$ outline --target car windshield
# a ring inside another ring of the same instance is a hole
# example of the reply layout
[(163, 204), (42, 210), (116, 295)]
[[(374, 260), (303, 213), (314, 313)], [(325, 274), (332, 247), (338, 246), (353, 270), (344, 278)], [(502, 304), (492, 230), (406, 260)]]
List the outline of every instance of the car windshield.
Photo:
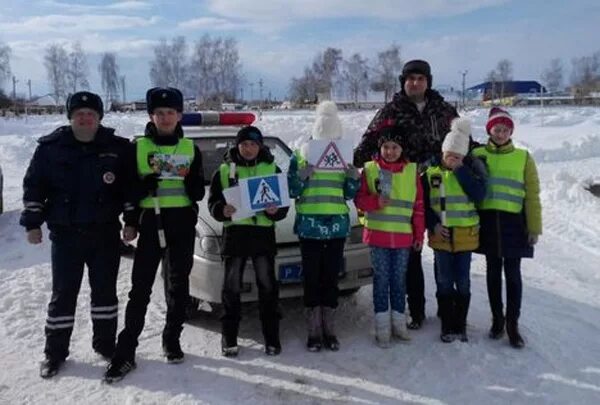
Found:
[[(235, 145), (235, 137), (222, 137), (211, 137), (195, 138), (194, 141), (202, 153), (202, 157), (205, 183), (208, 185), (214, 173), (223, 161), (223, 158), (226, 152)], [(264, 143), (274, 156), (276, 165), (284, 172), (287, 172), (292, 151), (281, 141), (277, 138), (271, 137), (264, 137)]]

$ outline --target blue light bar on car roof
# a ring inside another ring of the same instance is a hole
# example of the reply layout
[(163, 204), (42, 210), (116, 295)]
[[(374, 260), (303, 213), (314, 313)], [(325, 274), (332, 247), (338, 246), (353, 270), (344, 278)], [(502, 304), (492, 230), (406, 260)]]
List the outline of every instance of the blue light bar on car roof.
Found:
[(238, 126), (251, 125), (256, 120), (256, 116), (252, 113), (244, 112), (196, 112), (192, 113), (184, 113), (181, 122), (181, 126), (216, 126), (223, 125)]

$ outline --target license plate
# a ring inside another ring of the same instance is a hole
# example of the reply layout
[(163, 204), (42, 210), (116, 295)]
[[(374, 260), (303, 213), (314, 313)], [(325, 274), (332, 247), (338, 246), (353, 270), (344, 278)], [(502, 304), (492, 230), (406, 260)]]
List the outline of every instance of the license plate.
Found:
[(302, 267), (301, 263), (292, 263), (290, 264), (283, 264), (279, 266), (279, 279), (280, 283), (284, 284), (295, 283), (300, 283), (302, 280)]

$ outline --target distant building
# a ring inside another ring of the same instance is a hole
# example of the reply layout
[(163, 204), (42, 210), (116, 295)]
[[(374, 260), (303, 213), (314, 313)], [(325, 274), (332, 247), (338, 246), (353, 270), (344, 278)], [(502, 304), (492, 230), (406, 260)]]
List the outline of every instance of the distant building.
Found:
[(474, 99), (478, 98), (482, 101), (495, 100), (501, 98), (509, 100), (502, 100), (502, 104), (512, 104), (511, 99), (521, 96), (530, 96), (542, 93), (547, 93), (546, 88), (536, 81), (502, 81), (494, 82), (488, 81), (466, 89), (469, 98)]

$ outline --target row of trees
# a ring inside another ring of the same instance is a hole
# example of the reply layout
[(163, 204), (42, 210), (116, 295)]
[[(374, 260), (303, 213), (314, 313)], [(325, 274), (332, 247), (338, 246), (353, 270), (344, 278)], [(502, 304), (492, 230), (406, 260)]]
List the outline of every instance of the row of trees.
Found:
[(401, 71), (403, 63), (400, 56), (400, 47), (393, 43), (390, 47), (378, 53), (376, 61), (374, 65), (369, 64), (369, 60), (358, 53), (353, 54), (347, 59), (343, 59), (342, 49), (328, 48), (315, 56), (311, 66), (305, 66), (303, 75), (298, 78), (292, 78), (290, 84), (290, 98), (295, 101), (315, 100), (320, 93), (330, 98), (335, 94), (343, 94), (355, 102), (360, 98), (365, 99), (369, 90), (384, 92), (385, 101), (388, 101), (397, 89), (398, 83), (397, 78)]

